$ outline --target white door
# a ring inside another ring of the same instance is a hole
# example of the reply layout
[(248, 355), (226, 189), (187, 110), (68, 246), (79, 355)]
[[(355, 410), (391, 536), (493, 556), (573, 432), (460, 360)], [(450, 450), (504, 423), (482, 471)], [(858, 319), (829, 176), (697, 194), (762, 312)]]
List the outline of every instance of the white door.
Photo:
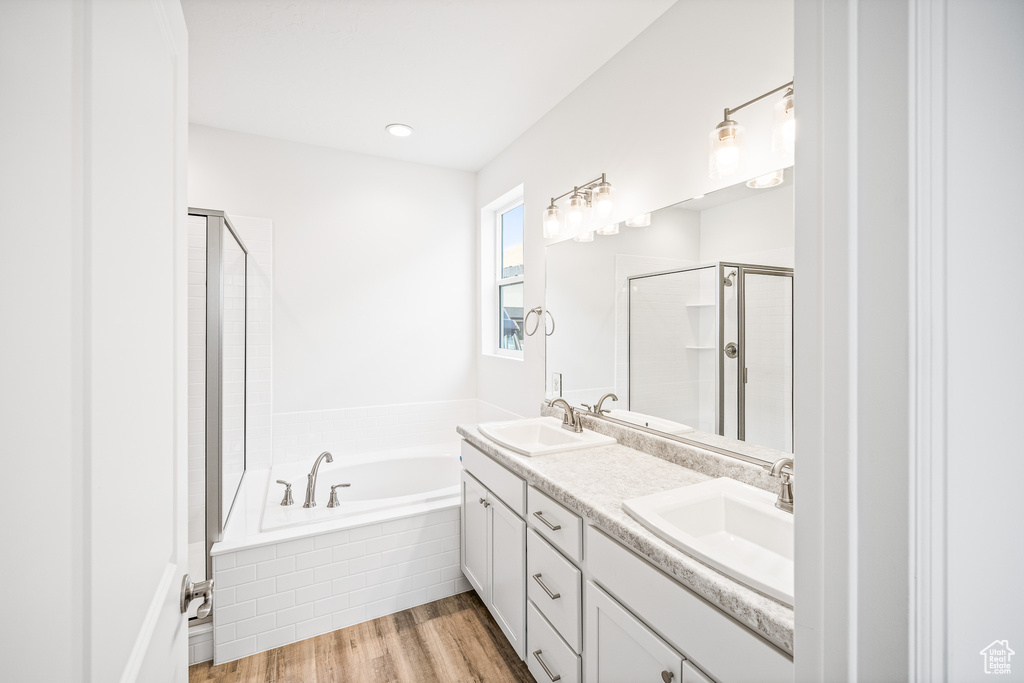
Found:
[(526, 583), (526, 523), (492, 493), (488, 493), (488, 522), (491, 551), (489, 570), (490, 593), (488, 607), (520, 658), (525, 660)]
[(179, 0), (11, 0), (0, 3), (0, 138), (0, 204), (5, 210), (0, 266), (3, 317), (0, 428), (4, 436), (5, 518), (18, 520), (3, 532), (5, 604), (9, 622), (0, 627), (1, 679), (15, 681), (187, 681), (187, 626), (177, 606), (185, 556), (186, 483), (185, 226), (187, 211), (187, 35)]
[(487, 490), (466, 472), (462, 471), (461, 475), (462, 485), (462, 569), (464, 574), (476, 590), (482, 601), (488, 602), (487, 565), (488, 560), (487, 533), (487, 512), (485, 506)]
[(586, 595), (587, 609), (587, 661), (586, 680), (592, 683), (634, 683), (645, 681), (652, 683), (679, 683), (683, 678), (683, 657), (663, 641), (647, 627), (592, 582), (588, 582)]
[(94, 0), (79, 7), (86, 16), (85, 106), (86, 258), (85, 290), (86, 334), (88, 488), (84, 494), (90, 505), (87, 538), (90, 605), (87, 627), (90, 665), (93, 681), (185, 681), (187, 677), (187, 623), (178, 606), (182, 579), (187, 567), (186, 534), (187, 496), (186, 466), (187, 386), (186, 328), (187, 116), (187, 32), (178, 0)]

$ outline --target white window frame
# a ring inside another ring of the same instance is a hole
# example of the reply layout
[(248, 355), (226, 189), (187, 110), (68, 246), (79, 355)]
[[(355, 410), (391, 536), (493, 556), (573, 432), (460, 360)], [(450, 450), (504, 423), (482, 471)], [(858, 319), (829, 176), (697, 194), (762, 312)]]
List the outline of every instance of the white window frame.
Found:
[[(517, 350), (501, 348), (502, 337), (501, 288), (508, 285), (523, 284), (524, 326), (525, 324), (525, 253), (526, 241), (525, 218), (525, 206), (523, 214), (523, 239), (524, 273), (507, 278), (502, 278), (502, 215), (520, 206), (524, 206), (524, 198), (520, 195), (517, 199), (494, 211), (494, 217), (494, 273), (493, 302), (495, 314), (490, 321), (491, 326), (496, 326), (495, 335), (496, 340), (492, 353), (498, 356), (522, 360), (524, 353), (523, 349)], [(525, 332), (523, 345), (525, 346)]]

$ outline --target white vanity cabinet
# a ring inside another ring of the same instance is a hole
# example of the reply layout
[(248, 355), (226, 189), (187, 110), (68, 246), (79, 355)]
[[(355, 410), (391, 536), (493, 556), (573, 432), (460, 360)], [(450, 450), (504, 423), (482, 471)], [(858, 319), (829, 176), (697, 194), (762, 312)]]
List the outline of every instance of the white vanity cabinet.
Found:
[[(519, 514), (487, 486), (491, 483), (525, 507), (525, 482), (492, 461), (488, 461), (495, 469), (485, 466), (472, 469), (474, 457), (466, 458), (466, 448), (471, 449), (477, 456), (486, 458), (471, 446), (463, 443), (464, 469), (461, 475), (461, 546), (461, 561), (463, 573), (473, 586), (520, 658), (526, 658), (526, 524)], [(478, 472), (483, 480), (476, 479)]]

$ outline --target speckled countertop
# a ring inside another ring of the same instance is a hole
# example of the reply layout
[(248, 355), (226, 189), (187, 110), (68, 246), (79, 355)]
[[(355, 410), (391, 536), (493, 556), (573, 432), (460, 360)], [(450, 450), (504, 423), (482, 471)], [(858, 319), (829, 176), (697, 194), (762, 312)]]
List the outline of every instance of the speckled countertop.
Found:
[(456, 430), (470, 443), (536, 487), (644, 557), (688, 588), (789, 654), (793, 652), (794, 613), (792, 609), (737, 582), (675, 548), (645, 528), (621, 509), (624, 500), (704, 481), (719, 476), (732, 476), (763, 488), (770, 486), (757, 467), (740, 463), (704, 451), (695, 459), (666, 440), (644, 436), (650, 443), (638, 444), (659, 454), (652, 455), (622, 444), (636, 438), (637, 430), (622, 429), (603, 421), (585, 417), (585, 426), (619, 437), (619, 443), (576, 451), (531, 457), (522, 456), (500, 446), (480, 434), (475, 425), (459, 425)]

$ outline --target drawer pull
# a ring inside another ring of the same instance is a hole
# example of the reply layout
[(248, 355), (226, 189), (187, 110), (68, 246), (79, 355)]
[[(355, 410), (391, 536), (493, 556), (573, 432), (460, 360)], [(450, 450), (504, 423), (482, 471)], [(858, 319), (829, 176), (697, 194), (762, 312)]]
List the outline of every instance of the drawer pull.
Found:
[(674, 677), (674, 673), (670, 671), (666, 670), (661, 673), (662, 680), (663, 678), (664, 683), (671, 683)]
[(538, 650), (532, 653), (545, 672), (549, 677), (552, 682), (560, 680), (560, 674), (552, 674), (550, 670), (541, 657), (542, 650)]
[(557, 524), (553, 524), (542, 516), (542, 511), (537, 511), (532, 514), (536, 517), (547, 526), (550, 530), (555, 531), (561, 529), (561, 526)]
[(541, 587), (552, 600), (560, 598), (560, 593), (554, 593), (545, 585), (541, 579), (542, 573), (537, 573), (532, 577)]

